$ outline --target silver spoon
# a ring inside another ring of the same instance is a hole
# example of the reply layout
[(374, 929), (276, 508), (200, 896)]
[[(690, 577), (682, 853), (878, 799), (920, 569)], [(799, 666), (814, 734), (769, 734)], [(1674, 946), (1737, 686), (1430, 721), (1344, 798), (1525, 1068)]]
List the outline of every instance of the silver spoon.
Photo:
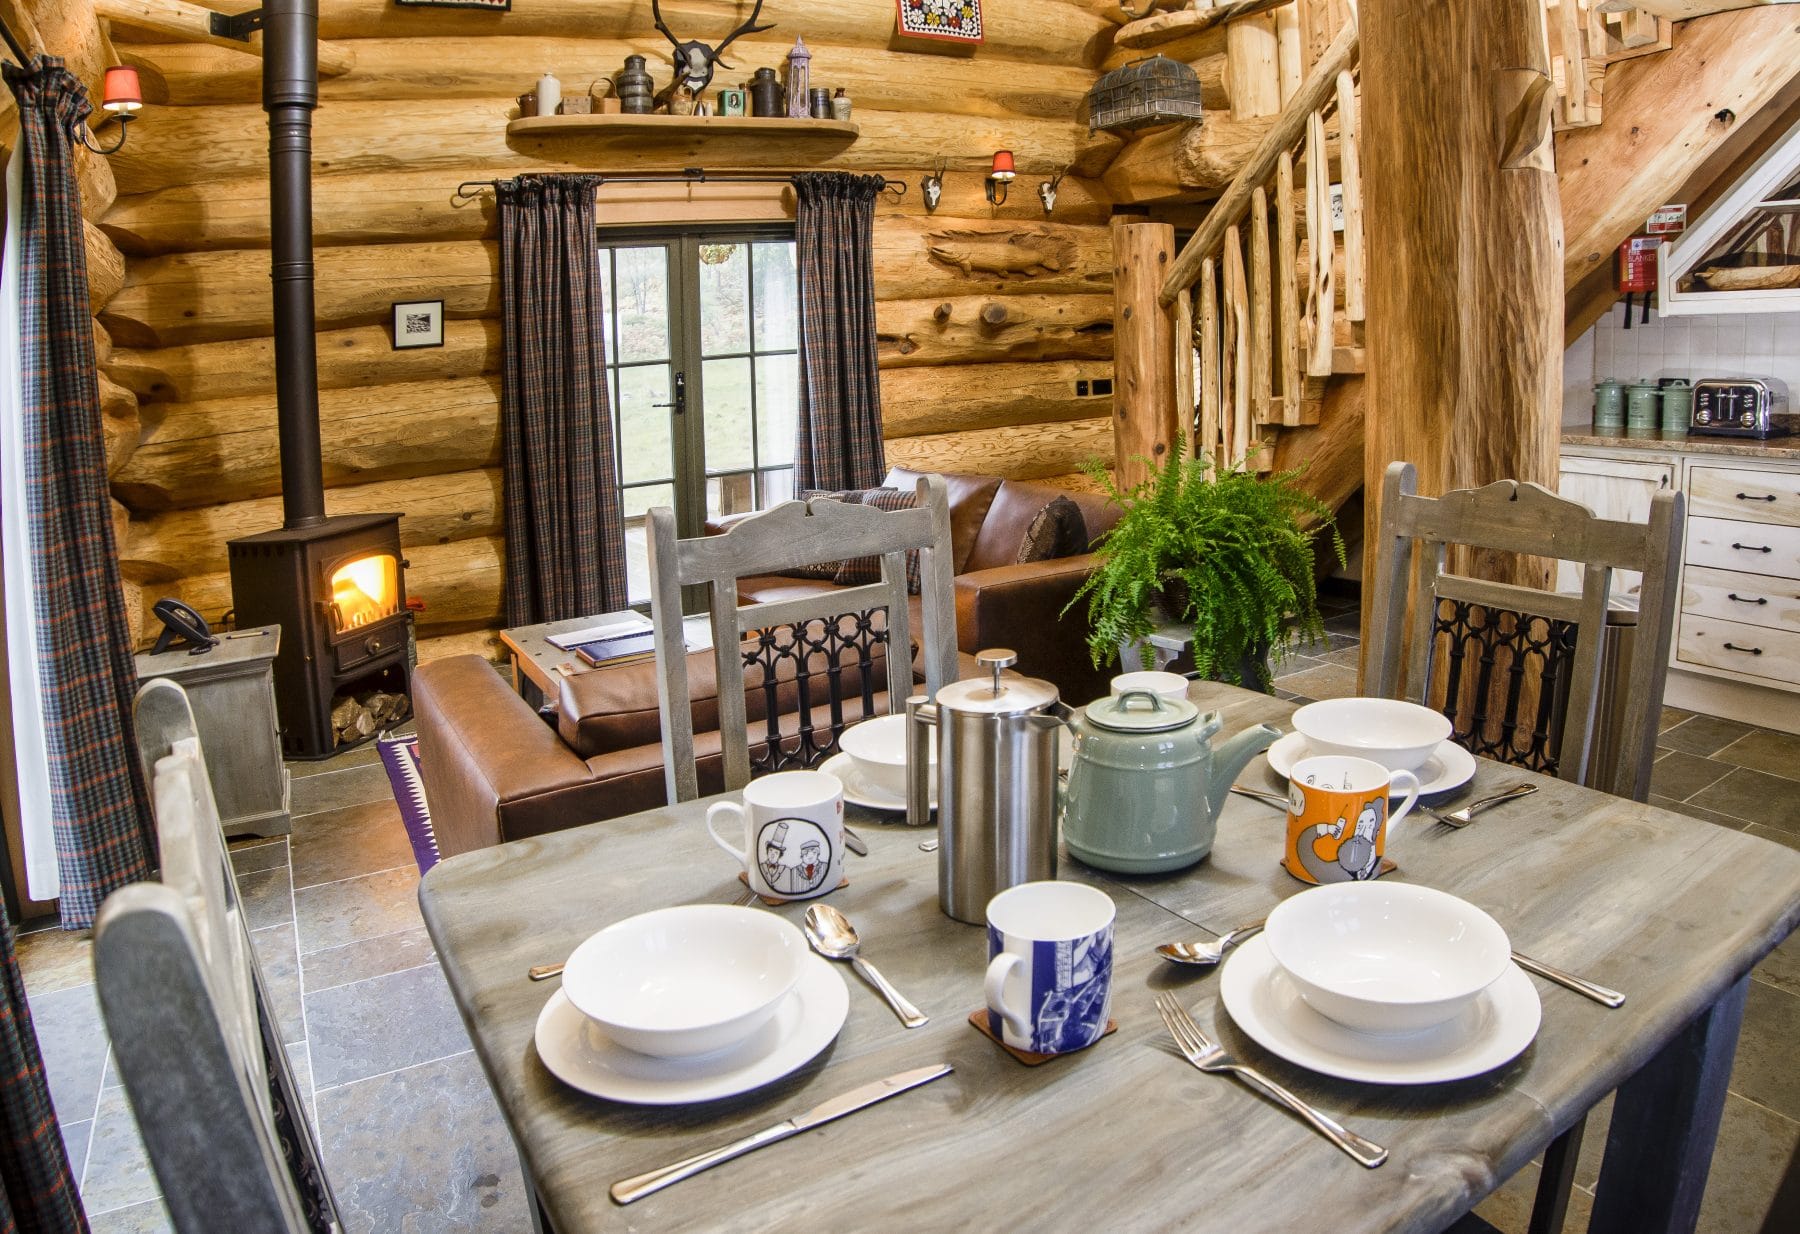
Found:
[(938, 851), (939, 846), (939, 842), (936, 838), (923, 841), (918, 845), (919, 851), (929, 853)]
[(928, 1018), (906, 999), (871, 965), (858, 955), (860, 942), (858, 934), (848, 919), (834, 906), (816, 903), (807, 910), (804, 920), (804, 933), (815, 950), (824, 957), (837, 960), (849, 960), (854, 968), (882, 994), (906, 1028), (916, 1028), (928, 1023)]
[(1164, 944), (1156, 947), (1156, 953), (1166, 959), (1177, 963), (1210, 967), (1220, 963), (1226, 950), (1261, 932), (1266, 922), (1260, 920), (1238, 927), (1211, 941), (1198, 943), (1182, 942)]

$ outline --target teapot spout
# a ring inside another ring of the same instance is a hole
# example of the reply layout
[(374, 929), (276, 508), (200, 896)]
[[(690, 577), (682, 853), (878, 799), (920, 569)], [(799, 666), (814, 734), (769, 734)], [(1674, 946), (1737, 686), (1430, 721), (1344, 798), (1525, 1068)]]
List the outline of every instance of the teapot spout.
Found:
[(1226, 793), (1239, 774), (1251, 759), (1271, 746), (1282, 734), (1279, 730), (1267, 724), (1259, 724), (1237, 734), (1214, 748), (1211, 776), (1207, 791), (1209, 812), (1215, 820), (1221, 811)]

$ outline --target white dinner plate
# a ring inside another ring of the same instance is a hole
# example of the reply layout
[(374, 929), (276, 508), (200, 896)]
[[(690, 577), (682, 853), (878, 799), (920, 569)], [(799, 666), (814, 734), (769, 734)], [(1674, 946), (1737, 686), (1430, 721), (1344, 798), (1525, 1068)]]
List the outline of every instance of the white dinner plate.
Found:
[(675, 1105), (703, 1102), (748, 1092), (788, 1075), (811, 1060), (835, 1039), (847, 1016), (849, 991), (832, 964), (816, 956), (807, 956), (801, 980), (770, 1021), (740, 1045), (715, 1055), (685, 1059), (661, 1058), (634, 1052), (615, 1043), (576, 1009), (559, 987), (538, 1017), (535, 1038), (538, 1054), (550, 1072), (578, 1091), (620, 1102), (643, 1105)]
[[(1421, 785), (1421, 796), (1428, 797), (1454, 791), (1469, 782), (1476, 770), (1476, 762), (1473, 756), (1453, 741), (1445, 740), (1416, 771)], [(1269, 769), (1284, 782), (1288, 779), (1292, 766), (1311, 753), (1305, 736), (1296, 732), (1282, 736), (1266, 751)]]
[(1310, 1008), (1275, 960), (1265, 937), (1258, 936), (1234, 949), (1225, 962), (1220, 985), (1221, 998), (1234, 1023), (1259, 1045), (1289, 1062), (1331, 1076), (1376, 1084), (1409, 1085), (1447, 1082), (1483, 1074), (1516, 1058), (1536, 1038), (1542, 1007), (1530, 978), (1514, 964), (1461, 1014), (1446, 1023), (1409, 1035), (1376, 1035), (1353, 1031)]
[[(907, 809), (904, 795), (891, 794), (885, 787), (873, 784), (861, 775), (853, 759), (847, 753), (838, 753), (819, 765), (818, 770), (837, 776), (843, 782), (845, 802), (878, 811), (903, 812)], [(930, 807), (935, 810), (937, 803), (934, 797)]]

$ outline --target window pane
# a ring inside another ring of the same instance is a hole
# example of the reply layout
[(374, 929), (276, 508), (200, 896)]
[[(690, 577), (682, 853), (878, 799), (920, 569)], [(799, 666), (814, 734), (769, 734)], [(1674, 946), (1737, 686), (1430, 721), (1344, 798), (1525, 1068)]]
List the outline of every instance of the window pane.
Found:
[(748, 246), (744, 244), (704, 244), (699, 245), (699, 274), (702, 351), (709, 356), (750, 350), (750, 335), (748, 319)]
[(758, 461), (762, 466), (792, 464), (797, 426), (797, 357), (791, 354), (783, 356), (759, 356), (756, 361), (756, 403), (759, 455)]
[(617, 322), (614, 271), (614, 252), (608, 248), (601, 248), (598, 252), (598, 269), (602, 284), (602, 304), (604, 316), (604, 358), (609, 363), (618, 361)]
[(729, 475), (709, 477), (707, 484), (707, 518), (716, 518), (749, 512), (760, 508), (755, 501), (754, 484), (754, 473), (746, 471)]
[(641, 520), (646, 511), (654, 506), (673, 506), (675, 502), (674, 486), (666, 483), (625, 488), (622, 492), (623, 513), (627, 520)]
[(620, 369), (618, 415), (621, 443), (620, 473), (622, 483), (669, 479), (674, 475), (670, 418), (672, 410), (654, 405), (670, 401), (670, 376), (667, 364)]
[(672, 485), (663, 484), (638, 488), (626, 488), (622, 495), (626, 519), (625, 540), (628, 603), (635, 605), (648, 603), (651, 599), (650, 578), (647, 548), (647, 527), (641, 515), (652, 506), (673, 506), (674, 492)]
[(747, 358), (704, 361), (703, 367), (705, 409), (706, 468), (709, 474), (748, 469), (755, 465), (751, 426), (751, 361)]
[(616, 361), (625, 362), (668, 359), (670, 352), (668, 318), (669, 290), (668, 249), (657, 247), (617, 249), (618, 335)]
[(794, 242), (780, 241), (753, 245), (755, 297), (755, 346), (758, 351), (782, 350), (796, 347), (796, 331), (798, 316)]
[(762, 494), (759, 508), (766, 509), (793, 498), (793, 470), (789, 468), (760, 473)]

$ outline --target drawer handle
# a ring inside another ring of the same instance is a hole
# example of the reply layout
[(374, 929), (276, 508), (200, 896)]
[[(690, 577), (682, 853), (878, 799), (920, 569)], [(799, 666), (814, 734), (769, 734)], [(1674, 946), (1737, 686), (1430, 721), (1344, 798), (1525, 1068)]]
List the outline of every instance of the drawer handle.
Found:
[(1722, 644), (1725, 649), (1736, 652), (1740, 652), (1758, 656), (1764, 653), (1760, 647), (1739, 647), (1728, 641)]
[(1755, 496), (1741, 492), (1736, 494), (1736, 498), (1741, 501), (1761, 501), (1771, 503), (1777, 501), (1777, 495), (1757, 495)]
[(1734, 550), (1749, 551), (1755, 551), (1766, 554), (1773, 551), (1771, 546), (1757, 546), (1744, 544), (1733, 542), (1731, 546)]
[(1756, 605), (1761, 606), (1767, 605), (1770, 601), (1765, 597), (1744, 597), (1740, 596), (1735, 593), (1728, 593), (1728, 599), (1736, 602)]

